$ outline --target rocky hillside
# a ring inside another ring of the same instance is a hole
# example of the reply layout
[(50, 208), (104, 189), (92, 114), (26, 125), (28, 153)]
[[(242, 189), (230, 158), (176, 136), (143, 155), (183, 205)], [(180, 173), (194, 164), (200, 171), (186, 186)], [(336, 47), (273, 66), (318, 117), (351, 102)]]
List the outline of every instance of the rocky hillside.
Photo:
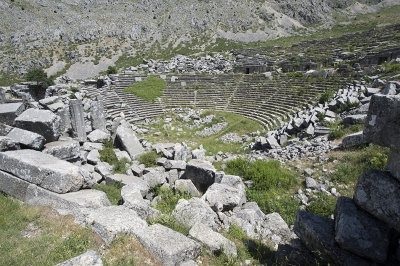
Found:
[[(339, 13), (347, 15), (357, 13), (376, 11), (383, 7), (397, 3), (393, 0), (339, 0), (333, 1), (323, 0), (313, 1), (305, 0), (299, 1), (257, 0), (221, 1), (197, 0), (171, 0), (167, 1), (155, 0), (126, 0), (122, 1), (108, 0), (62, 0), (58, 1), (46, 0), (0, 0), (2, 19), (0, 27), (0, 71), (8, 72), (13, 71), (22, 72), (26, 69), (35, 66), (50, 66), (55, 64), (57, 60), (72, 61), (77, 57), (76, 53), (84, 53), (90, 62), (100, 55), (107, 55), (113, 63), (123, 51), (141, 51), (155, 44), (165, 45), (165, 48), (175, 48), (194, 39), (198, 44), (206, 44), (218, 38), (239, 41), (257, 41), (296, 34), (301, 30), (312, 30), (307, 26), (314, 24), (329, 26), (334, 20), (334, 15)], [(92, 44), (73, 51), (71, 43)], [(54, 71), (60, 71), (66, 65), (60, 65)]]

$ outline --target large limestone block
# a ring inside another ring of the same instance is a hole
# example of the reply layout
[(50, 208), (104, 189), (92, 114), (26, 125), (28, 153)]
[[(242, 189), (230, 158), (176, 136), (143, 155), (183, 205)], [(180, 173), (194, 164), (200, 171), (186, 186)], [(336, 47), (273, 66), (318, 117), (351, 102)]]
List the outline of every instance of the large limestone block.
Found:
[(298, 211), (294, 227), (294, 231), (304, 244), (311, 251), (319, 252), (321, 257), (328, 261), (333, 262), (334, 264), (350, 266), (357, 265), (371, 265), (370, 261), (361, 258), (343, 249), (341, 249), (335, 241), (334, 224), (334, 220), (303, 211)]
[(358, 208), (354, 203), (352, 199), (344, 197), (340, 197), (337, 202), (335, 213), (335, 240), (342, 248), (360, 256), (382, 263), (386, 262), (388, 250), (390, 229), (385, 224), (366, 212)]
[(0, 136), (0, 153), (1, 151), (14, 150), (19, 149), (20, 147), (19, 143), (18, 143), (12, 139), (8, 137), (2, 136)]
[(120, 125), (117, 129), (116, 136), (117, 140), (124, 150), (127, 151), (133, 160), (139, 157), (144, 151), (144, 150), (141, 144), (135, 134), (133, 130), (124, 125)]
[(148, 250), (151, 253), (164, 265), (178, 265), (182, 262), (196, 258), (200, 255), (201, 251), (201, 245), (189, 238), (180, 233), (159, 224), (154, 224), (137, 236), (138, 239)]
[(186, 165), (186, 169), (185, 174), (187, 179), (190, 179), (200, 192), (205, 192), (209, 186), (210, 186), (215, 182), (215, 178), (216, 170), (212, 164), (207, 161), (197, 160), (199, 159), (193, 159)]
[(53, 156), (62, 160), (72, 161), (77, 160), (80, 156), (80, 147), (79, 142), (78, 142), (74, 140), (67, 140), (65, 141), (59, 141), (51, 142), (46, 144), (43, 153), (49, 154)]
[(110, 138), (110, 134), (98, 129), (97, 129), (93, 131), (87, 136), (88, 140), (94, 143), (102, 143), (106, 140)]
[(85, 125), (83, 107), (82, 102), (78, 99), (77, 99), (70, 100), (69, 112), (70, 114), (70, 120), (74, 138), (81, 142), (85, 142), (87, 137), (86, 133), (86, 129)]
[(385, 222), (400, 232), (400, 181), (396, 179), (388, 173), (377, 170), (371, 170), (364, 173), (359, 177), (354, 196), (354, 200), (357, 205), (380, 220)]
[(393, 176), (399, 180), (400, 182), (400, 147), (397, 149), (391, 149), (388, 157), (387, 168)]
[(90, 250), (85, 253), (61, 263), (60, 263), (55, 266), (103, 266), (103, 263), (99, 255), (95, 251), (91, 250)]
[(19, 116), (15, 119), (15, 123), (16, 127), (26, 130), (34, 132), (43, 136), (46, 140), (48, 142), (56, 141), (60, 135), (60, 129), (61, 121), (60, 117), (56, 115), (50, 111), (46, 110), (41, 110), (32, 108), (25, 111)]
[(214, 230), (218, 230), (221, 226), (218, 216), (204, 201), (198, 198), (191, 198), (190, 200), (180, 199), (177, 204), (172, 214), (176, 219), (177, 221), (190, 227), (194, 225), (196, 222), (200, 222), (206, 225)]
[(18, 177), (31, 183), (36, 184), (41, 187), (57, 193), (65, 193), (79, 190), (85, 184), (85, 175), (80, 168), (68, 162), (60, 160), (50, 155), (32, 150), (19, 150), (15, 151), (0, 152), (0, 170), (8, 172)]
[(82, 207), (85, 208), (97, 208), (111, 205), (105, 193), (97, 190), (81, 190), (76, 192), (72, 192), (64, 194), (58, 194), (39, 187), (5, 172), (0, 171), (0, 190), (9, 195), (34, 206), (45, 206), (57, 209), (70, 210), (78, 209)]
[(397, 96), (391, 95), (374, 94), (376, 95), (372, 96), (369, 110), (364, 129), (364, 134), (368, 142), (372, 142), (379, 145), (398, 149), (400, 146), (400, 95)]
[(341, 146), (342, 148), (346, 148), (353, 147), (361, 145), (366, 144), (365, 136), (364, 135), (362, 131), (346, 136), (342, 141)]
[(16, 118), (18, 116), (23, 112), (24, 108), (24, 104), (22, 103), (3, 103), (5, 104), (0, 104), (0, 123), (3, 123), (9, 125), (13, 125)]
[(222, 249), (225, 254), (229, 256), (237, 257), (237, 253), (236, 246), (233, 242), (229, 240), (220, 234), (214, 231), (210, 228), (203, 224), (198, 222), (193, 226), (189, 232), (189, 236), (199, 241), (210, 249), (211, 251), (216, 252)]
[(117, 235), (122, 233), (135, 236), (142, 235), (145, 230), (147, 229), (147, 225), (146, 221), (141, 219), (136, 212), (126, 207), (122, 206), (112, 206), (108, 207), (105, 207), (93, 210), (89, 213), (85, 219), (85, 223), (91, 226), (94, 231), (109, 245), (112, 241)]
[(242, 180), (239, 176), (228, 175), (224, 175), (221, 180), (220, 182), (221, 184), (225, 184), (237, 189), (238, 189), (239, 193), (241, 197), (241, 201), (240, 201), (239, 205), (241, 205), (246, 202), (246, 189), (244, 184)]
[(182, 192), (186, 192), (193, 196), (198, 197), (202, 196), (200, 194), (200, 193), (194, 185), (192, 181), (189, 179), (181, 179), (175, 181), (175, 189), (178, 191)]
[(215, 183), (209, 187), (207, 191), (202, 197), (203, 200), (215, 211), (228, 211), (242, 204), (243, 196), (241, 192), (237, 189), (225, 184)]
[(98, 129), (104, 131), (106, 131), (106, 115), (104, 107), (104, 102), (102, 97), (98, 96), (96, 100), (91, 103), (90, 114), (91, 121), (93, 129)]
[(41, 150), (43, 147), (45, 142), (45, 138), (43, 136), (33, 132), (17, 128), (14, 128), (8, 133), (7, 137), (14, 140), (16, 142), (20, 144), (26, 148), (38, 150)]
[(121, 195), (123, 199), (123, 206), (125, 206), (136, 211), (140, 218), (145, 219), (151, 218), (155, 216), (160, 214), (161, 213), (157, 210), (152, 208), (151, 205), (150, 201), (148, 200), (143, 199), (141, 192), (138, 188), (133, 185), (125, 185), (121, 190)]

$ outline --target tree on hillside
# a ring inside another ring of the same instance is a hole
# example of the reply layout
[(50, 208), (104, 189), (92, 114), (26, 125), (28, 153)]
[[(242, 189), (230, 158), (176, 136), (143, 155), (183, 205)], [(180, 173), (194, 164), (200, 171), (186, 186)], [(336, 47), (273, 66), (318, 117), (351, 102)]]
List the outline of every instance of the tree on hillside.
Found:
[(38, 83), (35, 85), (39, 88), (43, 89), (47, 89), (47, 87), (53, 84), (52, 78), (51, 80), (44, 71), (43, 69), (39, 68), (33, 68), (27, 71), (26, 78), (28, 81), (32, 81)]

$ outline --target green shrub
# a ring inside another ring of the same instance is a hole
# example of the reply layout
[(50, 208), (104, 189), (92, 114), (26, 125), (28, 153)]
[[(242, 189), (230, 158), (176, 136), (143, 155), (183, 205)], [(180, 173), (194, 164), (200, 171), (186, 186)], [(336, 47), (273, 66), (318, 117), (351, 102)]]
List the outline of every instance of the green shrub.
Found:
[(103, 149), (99, 151), (100, 157), (101, 162), (106, 162), (113, 166), (113, 172), (116, 173), (121, 174), (125, 174), (126, 172), (129, 168), (127, 165), (131, 165), (132, 164), (129, 160), (128, 158), (123, 158), (119, 161), (114, 151), (112, 140), (106, 140), (103, 145)]
[(99, 190), (105, 192), (112, 205), (118, 205), (122, 200), (121, 192), (122, 186), (123, 185), (119, 182), (114, 182), (112, 183), (107, 185), (101, 184), (94, 186), (93, 189)]
[(155, 208), (161, 211), (162, 213), (169, 214), (174, 210), (176, 205), (180, 199), (189, 199), (193, 197), (190, 193), (178, 191), (175, 192), (171, 189), (156, 187), (154, 191), (153, 189), (152, 192), (156, 195), (154, 196), (159, 196), (159, 199)]
[(129, 87), (124, 90), (124, 92), (129, 93), (131, 93), (142, 99), (146, 101), (153, 101), (158, 97), (159, 97), (163, 95), (163, 91), (167, 86), (167, 84), (165, 80), (160, 78), (156, 78), (152, 76), (149, 76), (147, 80), (141, 81), (136, 83)]
[(388, 63), (384, 65), (385, 69), (385, 71), (389, 73), (396, 72), (400, 72), (400, 63), (398, 62), (394, 62), (396, 63)]
[(307, 211), (318, 215), (328, 217), (330, 218), (331, 216), (334, 212), (336, 206), (336, 202), (337, 200), (335, 197), (329, 196), (321, 192), (319, 193), (318, 194), (318, 199), (314, 201), (311, 202), (306, 208)]
[(286, 169), (284, 169), (278, 161), (265, 161), (257, 160), (253, 162), (240, 158), (227, 162), (225, 172), (228, 174), (240, 176), (245, 179), (253, 181), (253, 185), (247, 189), (247, 200), (256, 202), (264, 213), (278, 212), (288, 224), (293, 224), (297, 212), (299, 208), (299, 204), (296, 200), (285, 194), (290, 188), (296, 184), (295, 174)]
[(117, 68), (114, 66), (109, 66), (107, 70), (107, 74), (109, 75), (110, 74), (117, 74)]
[(343, 125), (340, 125), (338, 126), (332, 130), (332, 128), (328, 136), (329, 141), (330, 140), (333, 140), (338, 139), (344, 136), (345, 135), (345, 131), (344, 130)]
[(326, 91), (325, 93), (320, 96), (319, 101), (320, 104), (323, 104), (329, 101), (333, 96), (333, 92), (329, 91)]
[(360, 103), (359, 102), (351, 103), (347, 102), (347, 103), (340, 105), (335, 111), (335, 113), (340, 114), (346, 111), (348, 111), (353, 108), (356, 108), (360, 106)]
[(138, 160), (140, 164), (144, 164), (147, 167), (153, 167), (157, 166), (157, 159), (161, 157), (162, 156), (158, 155), (155, 151), (151, 151), (146, 153), (145, 153), (141, 155), (138, 159)]
[(371, 168), (381, 170), (385, 170), (387, 165), (388, 156), (379, 152), (378, 154), (371, 159), (370, 164)]

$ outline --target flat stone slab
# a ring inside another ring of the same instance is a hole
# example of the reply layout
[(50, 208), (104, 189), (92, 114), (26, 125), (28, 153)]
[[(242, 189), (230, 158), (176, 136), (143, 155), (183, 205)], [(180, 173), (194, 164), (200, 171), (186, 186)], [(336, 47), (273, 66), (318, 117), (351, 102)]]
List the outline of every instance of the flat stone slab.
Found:
[(366, 212), (358, 208), (355, 204), (352, 199), (344, 197), (339, 197), (335, 211), (335, 239), (340, 247), (360, 256), (382, 263), (386, 262), (388, 251), (390, 229), (385, 224)]
[(387, 147), (396, 148), (400, 147), (400, 95), (394, 96), (395, 95), (390, 95), (374, 94), (371, 99), (370, 106), (364, 129), (364, 134), (368, 142), (372, 142), (378, 145)]
[(147, 248), (149, 252), (153, 254), (163, 265), (179, 265), (179, 263), (196, 258), (200, 255), (201, 251), (201, 245), (193, 240), (187, 237), (182, 234), (164, 226), (159, 224), (154, 224), (143, 231), (137, 237), (140, 243)]
[(117, 128), (116, 137), (120, 145), (123, 149), (127, 151), (133, 160), (140, 156), (144, 151), (144, 149), (132, 129), (127, 127), (127, 126), (122, 125)]
[(58, 194), (39, 187), (38, 186), (18, 178), (6, 172), (0, 171), (0, 190), (6, 194), (16, 198), (31, 205), (38, 206), (45, 206), (53, 208), (73, 211), (74, 209), (85, 208), (97, 208), (111, 205), (105, 193), (97, 190), (81, 190), (76, 192), (72, 192), (64, 194)]
[(15, 123), (16, 127), (30, 131), (34, 132), (43, 136), (46, 140), (48, 142), (56, 141), (60, 135), (61, 118), (48, 110), (41, 110), (32, 108), (25, 111), (15, 119)]
[(145, 230), (147, 233), (147, 225), (146, 221), (141, 219), (136, 212), (126, 207), (122, 206), (111, 206), (97, 209), (90, 212), (85, 219), (85, 223), (91, 226), (94, 231), (109, 245), (116, 237), (119, 234), (124, 234), (138, 236), (139, 234), (142, 235)]
[(79, 158), (80, 156), (80, 147), (79, 142), (72, 140), (69, 140), (65, 141), (59, 141), (51, 142), (46, 144), (43, 153), (49, 154), (53, 156), (62, 160), (75, 160)]
[(31, 183), (35, 184), (41, 187), (57, 193), (64, 193), (78, 191), (83, 185), (85, 180), (80, 168), (68, 162), (56, 158), (47, 154), (32, 150), (19, 150), (15, 151), (0, 152), (0, 170), (3, 170)]
[(23, 103), (3, 103), (5, 104), (0, 104), (0, 123), (3, 123), (9, 125), (13, 125), (14, 121), (18, 115), (19, 115), (23, 112), (24, 108), (24, 107)]
[(189, 227), (193, 226), (196, 222), (200, 222), (206, 225), (214, 230), (218, 230), (221, 226), (221, 222), (219, 220), (218, 216), (211, 208), (211, 207), (202, 200), (198, 198), (192, 198), (188, 200), (182, 199), (181, 198), (178, 202), (172, 214), (176, 220), (183, 224), (188, 225)]
[(102, 130), (97, 129), (93, 131), (87, 136), (88, 140), (94, 143), (102, 143), (106, 140), (110, 138), (110, 135)]
[(212, 164), (207, 161), (200, 160), (196, 159), (193, 159), (187, 163), (185, 172), (186, 178), (192, 180), (193, 184), (196, 186), (199, 191), (204, 193), (208, 188), (210, 186), (215, 182), (215, 178), (216, 170)]
[(334, 224), (334, 220), (303, 211), (298, 211), (294, 227), (294, 231), (304, 244), (311, 251), (319, 252), (321, 257), (330, 262), (340, 265), (345, 265), (349, 266), (354, 265), (371, 265), (371, 262), (340, 248), (335, 241)]
[(206, 246), (212, 251), (214, 252), (222, 250), (228, 256), (237, 257), (237, 252), (236, 245), (231, 241), (226, 238), (220, 234), (214, 231), (207, 226), (201, 223), (196, 223), (189, 232), (189, 236), (199, 241)]
[(17, 128), (13, 128), (8, 134), (7, 137), (11, 138), (12, 139), (26, 148), (38, 150), (41, 150), (43, 147), (45, 142), (45, 138), (41, 135), (33, 132)]
[(364, 173), (359, 177), (354, 196), (355, 203), (362, 209), (388, 224), (398, 231), (400, 231), (400, 182), (388, 173), (377, 170), (371, 170)]
[(103, 263), (98, 253), (92, 250), (90, 250), (85, 253), (79, 256), (73, 258), (61, 263), (60, 263), (55, 266), (103, 266)]

